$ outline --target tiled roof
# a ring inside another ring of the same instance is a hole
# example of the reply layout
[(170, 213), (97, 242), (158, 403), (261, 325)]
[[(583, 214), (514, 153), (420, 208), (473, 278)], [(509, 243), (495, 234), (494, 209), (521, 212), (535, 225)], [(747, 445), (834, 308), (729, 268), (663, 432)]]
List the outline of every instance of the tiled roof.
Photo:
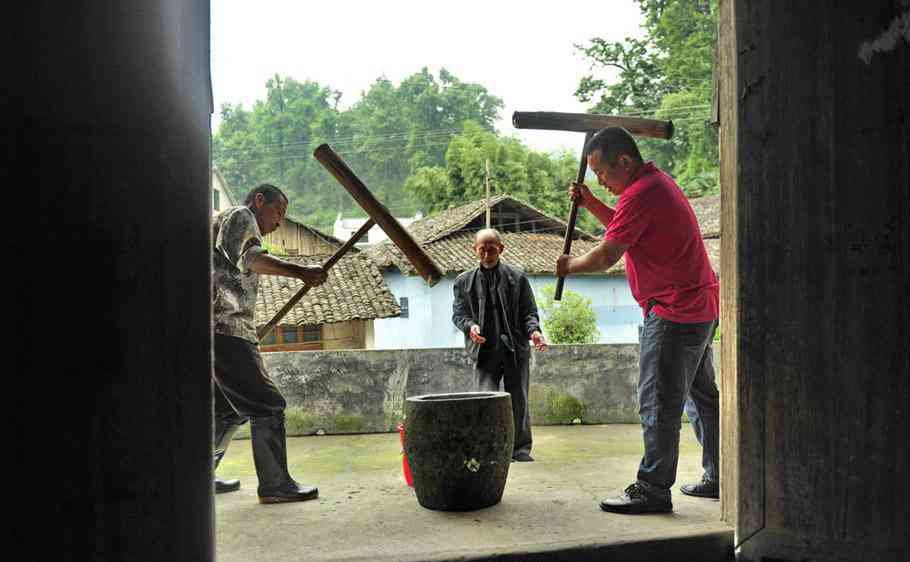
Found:
[[(504, 232), (502, 235), (505, 248), (501, 258), (507, 264), (519, 267), (529, 274), (554, 274), (556, 258), (562, 253), (564, 239), (561, 233)], [(463, 230), (425, 246), (427, 252), (446, 273), (458, 273), (475, 267), (479, 261), (473, 250), (474, 237), (476, 230)], [(581, 255), (598, 245), (597, 240), (580, 239), (573, 241), (571, 255)], [(621, 260), (606, 274), (611, 275), (625, 273)]]
[[(431, 243), (468, 225), (474, 220), (484, 215), (486, 206), (485, 200), (481, 199), (437, 213), (414, 222), (407, 229), (415, 239), (422, 243)], [(564, 221), (546, 214), (528, 204), (509, 195), (498, 195), (490, 198), (490, 209), (499, 208), (512, 210), (523, 216), (522, 221), (536, 220), (540, 228), (562, 228), (563, 234), (567, 225)], [(591, 235), (576, 228), (578, 236), (594, 239)]]
[[(474, 235), (483, 225), (485, 206), (481, 200), (447, 210), (413, 223), (408, 230), (446, 274), (458, 273), (477, 266), (477, 258), (473, 250)], [(566, 225), (563, 221), (547, 215), (508, 195), (499, 195), (491, 199), (491, 207), (506, 205), (524, 217), (521, 221), (536, 220), (538, 232), (502, 232), (505, 250), (502, 256), (504, 262), (521, 268), (528, 274), (555, 274), (555, 261), (562, 251)], [(700, 226), (710, 260), (715, 271), (720, 272), (720, 195), (690, 200)], [(404, 275), (413, 275), (417, 272), (392, 243), (388, 241), (367, 248), (364, 252), (377, 262), (381, 268), (397, 267)], [(571, 255), (581, 255), (597, 245), (600, 239), (576, 229), (577, 237), (572, 244)], [(624, 257), (605, 273), (610, 276), (625, 275)]]
[(721, 220), (721, 215), (720, 210), (721, 202), (720, 195), (716, 194), (689, 200), (698, 221), (703, 238), (719, 238), (721, 230), (720, 226)]
[[(285, 220), (296, 224), (308, 231), (316, 237), (321, 239), (330, 245), (333, 245), (337, 247), (340, 247), (345, 243), (337, 238), (321, 231), (315, 228), (305, 224), (300, 220), (290, 217), (285, 217)], [(360, 251), (355, 248), (352, 248), (351, 251)]]
[[(281, 321), (280, 325), (317, 325), (355, 320), (394, 317), (400, 315), (400, 307), (385, 282), (376, 264), (362, 253), (354, 254), (348, 253), (329, 270), (326, 283), (310, 290)], [(256, 324), (261, 326), (268, 322), (303, 285), (298, 279), (261, 274), (259, 291), (255, 314)], [(328, 256), (303, 256), (299, 257), (285, 257), (281, 259), (304, 265), (320, 265)]]
[[(414, 239), (433, 257), (444, 272), (457, 272), (466, 269), (460, 266), (464, 262), (458, 259), (450, 264), (449, 259), (456, 257), (450, 253), (455, 250), (451, 243), (445, 245), (439, 259), (435, 254), (435, 246), (445, 239), (463, 232), (469, 232), (469, 242), (467, 246), (472, 262), (477, 262), (471, 250), (474, 232), (483, 227), (486, 204), (485, 200), (478, 200), (424, 218), (414, 222), (407, 229)], [(490, 209), (515, 212), (526, 229), (533, 220), (536, 233), (522, 231), (521, 235), (540, 236), (546, 232), (562, 241), (567, 226), (565, 222), (549, 215), (509, 195), (498, 195), (490, 198)], [(415, 270), (394, 244), (390, 241), (385, 241), (367, 248), (365, 252), (378, 263), (381, 268), (396, 267), (407, 275), (415, 274)], [(596, 241), (595, 237), (581, 230), (575, 228), (575, 241)], [(525, 242), (518, 247), (528, 247)], [(515, 257), (519, 261), (524, 261), (519, 257)]]
[(720, 238), (707, 238), (703, 239), (708, 257), (713, 269), (719, 277), (721, 270), (720, 250), (721, 242)]

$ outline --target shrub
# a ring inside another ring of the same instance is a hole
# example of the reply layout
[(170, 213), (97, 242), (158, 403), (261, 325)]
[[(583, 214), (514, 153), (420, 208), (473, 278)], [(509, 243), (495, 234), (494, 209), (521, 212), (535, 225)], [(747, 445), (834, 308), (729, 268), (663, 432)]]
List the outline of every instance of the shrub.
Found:
[(541, 288), (543, 298), (539, 304), (545, 315), (543, 322), (544, 331), (550, 343), (559, 344), (584, 344), (595, 343), (599, 337), (599, 332), (596, 325), (596, 317), (591, 306), (591, 299), (569, 290), (564, 289), (561, 301), (558, 303), (553, 300), (556, 285), (547, 285)]

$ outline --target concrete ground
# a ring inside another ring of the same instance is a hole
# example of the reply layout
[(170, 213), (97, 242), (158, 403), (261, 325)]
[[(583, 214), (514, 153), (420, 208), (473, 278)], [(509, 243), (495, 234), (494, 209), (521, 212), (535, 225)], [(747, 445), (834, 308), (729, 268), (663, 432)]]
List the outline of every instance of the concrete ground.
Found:
[(256, 498), (256, 478), (248, 439), (233, 442), (219, 470), (219, 477), (242, 479), (241, 491), (215, 496), (217, 558), (220, 562), (281, 561), (340, 561), (547, 560), (723, 560), (732, 546), (732, 528), (719, 521), (719, 502), (685, 496), (678, 492), (678, 485), (701, 478), (701, 451), (687, 423), (682, 428), (678, 480), (673, 493), (674, 513), (630, 516), (606, 513), (598, 508), (600, 498), (619, 494), (634, 478), (642, 450), (639, 425), (567, 426), (534, 426), (534, 463), (512, 463), (502, 503), (486, 509), (462, 513), (432, 511), (420, 507), (413, 490), (404, 482), (398, 433), (288, 438), (290, 472), (302, 483), (319, 486), (320, 499), (295, 504), (259, 505)]

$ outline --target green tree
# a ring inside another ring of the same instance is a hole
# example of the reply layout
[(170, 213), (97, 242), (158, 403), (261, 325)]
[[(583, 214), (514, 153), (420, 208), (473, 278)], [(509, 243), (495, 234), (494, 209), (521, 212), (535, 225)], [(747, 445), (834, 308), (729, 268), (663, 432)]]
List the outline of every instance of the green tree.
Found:
[(637, 0), (644, 15), (645, 39), (628, 38), (620, 42), (611, 42), (596, 37), (584, 45), (576, 46), (598, 71), (611, 70), (616, 78), (609, 79), (592, 75), (582, 77), (575, 94), (582, 102), (593, 102), (592, 112), (652, 117), (673, 120), (675, 128), (674, 138), (669, 141), (642, 138), (639, 143), (645, 157), (651, 159), (674, 176), (682, 189), (691, 197), (717, 192), (719, 188), (719, 165), (717, 131), (709, 122), (713, 88), (712, 73), (716, 38), (717, 0)]
[(225, 177), (236, 199), (241, 200), (250, 188), (262, 182), (274, 183), (287, 191), (290, 199), (289, 215), (303, 217), (315, 223), (326, 224), (332, 220), (338, 203), (338, 192), (321, 166), (311, 156), (313, 150), (318, 144), (338, 135), (342, 120), (335, 106), (339, 97), (337, 92), (313, 82), (300, 82), (276, 75), (266, 82), (266, 99), (255, 102), (251, 110), (246, 110), (240, 105), (225, 104), (221, 109), (221, 124), (213, 139), (214, 162)]
[(537, 300), (544, 313), (543, 328), (550, 342), (556, 344), (588, 344), (598, 341), (599, 333), (596, 323), (596, 317), (591, 306), (591, 299), (570, 290), (564, 289), (561, 301), (557, 302), (553, 300), (556, 285), (547, 285), (541, 288), (542, 299)]
[(213, 139), (214, 161), (239, 197), (252, 186), (262, 182), (272, 182), (287, 190), (291, 200), (290, 215), (325, 229), (332, 223), (337, 213), (360, 214), (360, 209), (312, 156), (313, 149), (326, 141), (338, 152), (378, 198), (398, 215), (411, 214), (417, 209), (417, 201), (403, 189), (405, 181), (418, 167), (444, 164), (448, 141), (461, 131), (462, 123), (468, 118), (490, 131), (503, 103), (480, 85), (464, 83), (443, 68), (438, 79), (424, 68), (396, 85), (384, 77), (377, 79), (356, 103), (344, 112), (338, 109), (340, 93), (315, 82), (302, 82), (276, 75), (266, 83), (266, 99), (255, 102), (250, 111), (239, 105), (226, 104), (221, 109), (221, 123)]
[(424, 67), (421, 71), (406, 78), (397, 87), (385, 77), (379, 78), (349, 112), (353, 136), (351, 152), (357, 155), (356, 161), (363, 166), (364, 180), (381, 200), (401, 214), (411, 214), (418, 208), (417, 201), (404, 188), (405, 180), (419, 168), (444, 164), (446, 151), (452, 138), (462, 131), (463, 123), (467, 120), (477, 123), (485, 130), (491, 131), (503, 104), (502, 100), (492, 95), (482, 85), (463, 83), (445, 69), (441, 69), (438, 80)]
[[(464, 124), (464, 131), (450, 140), (443, 165), (418, 168), (405, 182), (405, 190), (418, 201), (424, 211), (432, 213), (485, 197), (486, 161), (490, 164), (490, 194), (510, 194), (551, 215), (563, 218), (568, 216), (570, 204), (565, 188), (577, 173), (578, 159), (570, 153), (549, 154), (537, 152), (524, 146), (518, 139), (500, 136), (477, 123), (469, 121)], [(589, 214), (583, 213), (579, 215), (578, 227), (593, 233), (600, 225)], [(602, 188), (594, 187), (599, 196), (606, 196)]]

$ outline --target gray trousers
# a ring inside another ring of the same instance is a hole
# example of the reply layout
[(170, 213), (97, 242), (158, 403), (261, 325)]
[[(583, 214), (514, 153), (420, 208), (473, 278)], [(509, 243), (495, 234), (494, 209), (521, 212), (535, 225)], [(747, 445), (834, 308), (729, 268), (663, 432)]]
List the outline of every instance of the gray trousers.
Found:
[(679, 453), (679, 436), (682, 412), (686, 411), (696, 436), (702, 447), (702, 462), (705, 480), (717, 482), (719, 475), (719, 394), (715, 381), (712, 341), (717, 321), (701, 323), (676, 323), (657, 317), (652, 310), (645, 320), (641, 336), (638, 399), (645, 451), (638, 471), (637, 480), (649, 492), (659, 497), (669, 497), (671, 487), (675, 482)]
[(498, 352), (486, 353), (482, 351), (479, 356), (475, 369), (476, 388), (480, 391), (499, 391), (501, 381), (504, 391), (510, 393), (511, 397), (515, 434), (515, 441), (513, 451), (513, 455), (521, 452), (530, 453), (532, 445), (530, 414), (528, 404), (529, 374), (529, 353), (517, 353), (518, 358), (517, 365), (511, 354), (506, 354)]
[(286, 451), (286, 438), (284, 416), (286, 401), (264, 368), (258, 346), (241, 338), (214, 334), (214, 467), (217, 467), (238, 427), (249, 419), (251, 423), (251, 437), (254, 461), (259, 483), (258, 491), (260, 495), (295, 489), (297, 484), (288, 473)]

